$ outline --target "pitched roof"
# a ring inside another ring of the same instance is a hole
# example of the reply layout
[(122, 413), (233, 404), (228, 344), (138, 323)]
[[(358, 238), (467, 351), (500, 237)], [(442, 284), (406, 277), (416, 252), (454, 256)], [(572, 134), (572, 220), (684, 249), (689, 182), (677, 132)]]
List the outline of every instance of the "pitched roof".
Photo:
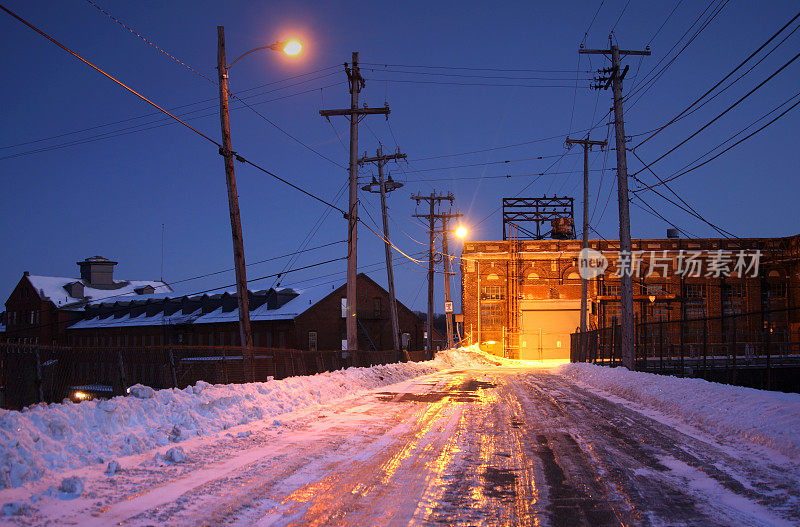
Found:
[[(172, 288), (163, 281), (115, 281), (115, 287), (101, 289), (88, 285), (86, 281), (79, 278), (56, 277), (48, 276), (27, 275), (25, 277), (43, 300), (48, 299), (61, 309), (79, 309), (88, 304), (136, 295), (135, 289), (149, 285), (155, 289), (155, 293), (169, 293), (173, 292)], [(65, 286), (75, 282), (80, 282), (84, 284), (84, 298), (77, 298), (70, 296)]]
[[(153, 295), (139, 295), (134, 299), (123, 297), (114, 302), (103, 303), (97, 302), (91, 306), (89, 318), (82, 319), (71, 325), (69, 329), (76, 329), (183, 324), (196, 324), (238, 322), (238, 307), (229, 308), (223, 297), (236, 298), (229, 294), (193, 296), (173, 296), (162, 294)], [(291, 320), (333, 292), (324, 286), (303, 290), (282, 288), (251, 292), (256, 298), (250, 313), (251, 321), (270, 320)], [(164, 315), (168, 301), (184, 302), (191, 306), (192, 312), (184, 313), (180, 308), (170, 315)], [(203, 313), (204, 302), (214, 308), (209, 312)], [(147, 308), (157, 306), (154, 311)]]

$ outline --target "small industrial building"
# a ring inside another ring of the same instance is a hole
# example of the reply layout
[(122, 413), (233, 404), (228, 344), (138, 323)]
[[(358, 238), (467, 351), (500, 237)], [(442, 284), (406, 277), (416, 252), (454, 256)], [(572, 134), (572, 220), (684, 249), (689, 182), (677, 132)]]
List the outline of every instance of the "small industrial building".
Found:
[[(639, 258), (639, 278), (634, 278), (634, 314), (638, 322), (662, 320), (673, 321), (715, 317), (703, 329), (688, 327), (681, 337), (685, 343), (700, 343), (702, 338), (730, 339), (741, 342), (767, 329), (774, 341), (793, 342), (799, 339), (800, 317), (796, 309), (800, 300), (800, 235), (782, 238), (721, 239), (636, 239), (632, 241), (633, 251)], [(582, 241), (574, 239), (551, 239), (531, 240), (510, 240), (465, 242), (461, 259), (462, 295), (465, 335), (493, 353), (521, 359), (568, 359), (570, 355), (570, 336), (580, 325), (581, 278), (577, 264)], [(681, 254), (698, 253), (707, 265), (718, 253), (760, 252), (760, 266), (757, 276), (740, 273), (681, 277), (676, 273)], [(588, 329), (610, 327), (620, 315), (620, 278), (610, 269), (588, 281), (588, 323)], [(619, 241), (594, 239), (588, 245), (613, 262), (619, 259)], [(759, 313), (738, 326), (725, 318), (749, 313)]]

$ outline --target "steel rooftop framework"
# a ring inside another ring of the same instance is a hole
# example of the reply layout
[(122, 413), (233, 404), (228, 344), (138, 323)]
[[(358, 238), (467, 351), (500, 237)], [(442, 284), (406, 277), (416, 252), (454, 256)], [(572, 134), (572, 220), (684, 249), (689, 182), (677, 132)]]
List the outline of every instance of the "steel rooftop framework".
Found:
[[(517, 229), (513, 236), (518, 239), (525, 239), (542, 240), (552, 232), (551, 228), (542, 233), (542, 224), (560, 218), (568, 218), (572, 220), (573, 238), (575, 238), (573, 198), (553, 196), (555, 197), (527, 198), (503, 198), (503, 241), (507, 240), (510, 232), (509, 227), (513, 226)], [(535, 223), (535, 227), (530, 228), (530, 223)], [(523, 227), (521, 223), (526, 224), (529, 228)]]

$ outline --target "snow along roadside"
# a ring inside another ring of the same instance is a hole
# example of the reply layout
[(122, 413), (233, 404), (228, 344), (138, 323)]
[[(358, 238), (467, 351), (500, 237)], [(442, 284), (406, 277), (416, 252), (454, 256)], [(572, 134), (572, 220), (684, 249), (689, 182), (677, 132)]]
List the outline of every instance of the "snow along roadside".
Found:
[(467, 366), (488, 363), (481, 355), (472, 349), (439, 351), (436, 360), (419, 363), (412, 362), (342, 370), (249, 384), (212, 385), (201, 381), (184, 389), (153, 390), (139, 386), (131, 390), (134, 395), (106, 400), (33, 405), (21, 411), (0, 410), (0, 488), (16, 487), (39, 479), (48, 472), (60, 472), (94, 464), (106, 463), (117, 457), (133, 455), (193, 437), (207, 436), (231, 427), (269, 418), (354, 394), (456, 366)]
[(609, 368), (586, 363), (572, 363), (560, 366), (554, 371), (571, 379), (676, 418), (714, 436), (725, 438), (735, 438), (770, 448), (796, 461), (800, 461), (800, 436), (797, 432), (800, 428), (800, 394), (781, 393), (721, 384), (700, 379), (682, 378), (639, 372), (632, 372), (624, 368)]

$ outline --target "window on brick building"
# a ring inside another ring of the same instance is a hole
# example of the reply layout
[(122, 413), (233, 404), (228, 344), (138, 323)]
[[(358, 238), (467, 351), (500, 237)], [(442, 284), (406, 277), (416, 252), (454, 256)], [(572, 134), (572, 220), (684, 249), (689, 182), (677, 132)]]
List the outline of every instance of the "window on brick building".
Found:
[(317, 351), (318, 341), (317, 343), (318, 335), (316, 331), (309, 331), (308, 334), (308, 347), (309, 351)]
[(730, 298), (741, 298), (745, 297), (745, 284), (740, 282), (735, 282), (726, 284), (723, 290), (725, 295)]
[(285, 348), (286, 346), (286, 335), (285, 331), (281, 330), (278, 334), (278, 347), (281, 348)]
[(481, 325), (486, 328), (499, 327), (503, 325), (503, 312), (501, 304), (485, 304), (481, 306)]
[(486, 300), (503, 300), (505, 296), (504, 293), (504, 286), (481, 286), (481, 299)]
[(609, 296), (617, 296), (621, 295), (621, 284), (618, 282), (614, 283), (614, 282), (611, 283), (603, 281), (602, 284), (602, 295)]
[(787, 285), (785, 281), (776, 281), (772, 282), (772, 281), (767, 284), (767, 290), (770, 298), (785, 298), (787, 294)]
[(706, 294), (706, 284), (694, 284), (690, 283), (684, 285), (684, 293), (686, 298), (705, 298)]

